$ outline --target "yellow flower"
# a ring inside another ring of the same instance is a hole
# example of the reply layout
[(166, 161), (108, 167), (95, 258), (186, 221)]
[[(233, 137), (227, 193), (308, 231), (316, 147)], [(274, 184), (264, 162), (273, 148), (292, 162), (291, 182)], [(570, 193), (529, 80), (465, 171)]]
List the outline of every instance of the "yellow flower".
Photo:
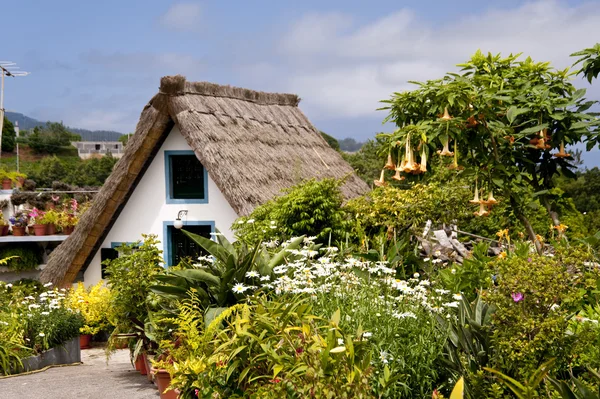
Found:
[(498, 256), (499, 259), (505, 259), (507, 257), (507, 253), (503, 251), (504, 252), (499, 253)]
[(553, 228), (557, 230), (558, 232), (562, 234), (563, 233), (568, 229), (568, 226), (561, 223), (557, 226), (553, 226)]

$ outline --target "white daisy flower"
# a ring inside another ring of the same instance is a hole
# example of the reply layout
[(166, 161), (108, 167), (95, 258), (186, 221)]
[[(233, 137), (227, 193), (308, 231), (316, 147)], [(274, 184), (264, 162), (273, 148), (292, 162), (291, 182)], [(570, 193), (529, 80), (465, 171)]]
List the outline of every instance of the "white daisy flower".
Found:
[(243, 293), (250, 288), (245, 286), (241, 283), (238, 283), (233, 286), (232, 291), (239, 294)]
[(260, 274), (256, 271), (248, 271), (245, 275), (246, 277), (251, 278), (256, 278), (260, 277)]

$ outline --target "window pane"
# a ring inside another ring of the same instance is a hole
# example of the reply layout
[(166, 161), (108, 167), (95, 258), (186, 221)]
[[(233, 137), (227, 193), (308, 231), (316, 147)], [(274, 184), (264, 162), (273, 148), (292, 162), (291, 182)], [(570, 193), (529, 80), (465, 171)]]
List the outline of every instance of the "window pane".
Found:
[[(169, 234), (171, 242), (171, 265), (177, 265), (183, 258), (190, 257), (195, 261), (200, 256), (208, 254), (193, 241), (184, 234), (182, 230), (175, 229), (173, 226), (169, 226)], [(185, 226), (182, 228), (189, 232), (200, 235), (207, 238), (210, 238), (211, 229), (211, 225), (202, 225), (200, 226)]]
[(175, 155), (170, 157), (171, 175), (172, 198), (177, 199), (205, 199), (204, 186), (204, 168), (195, 155)]

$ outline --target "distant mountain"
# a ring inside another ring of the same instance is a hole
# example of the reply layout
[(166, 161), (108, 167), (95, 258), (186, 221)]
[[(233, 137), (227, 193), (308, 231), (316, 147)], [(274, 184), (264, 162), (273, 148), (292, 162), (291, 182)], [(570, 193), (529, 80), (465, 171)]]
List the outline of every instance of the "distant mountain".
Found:
[[(68, 127), (70, 131), (81, 136), (82, 141), (117, 141), (123, 134), (115, 131), (98, 130), (94, 131), (84, 129)], [(6, 112), (6, 118), (14, 123), (18, 121), (20, 130), (28, 130), (40, 126), (44, 126), (47, 122), (42, 122), (19, 113), (13, 112)]]

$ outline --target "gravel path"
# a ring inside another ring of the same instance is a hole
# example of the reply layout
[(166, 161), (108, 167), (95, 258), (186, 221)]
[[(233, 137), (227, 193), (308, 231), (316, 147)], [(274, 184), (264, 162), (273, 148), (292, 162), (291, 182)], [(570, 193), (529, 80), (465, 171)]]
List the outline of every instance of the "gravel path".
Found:
[(0, 380), (0, 399), (7, 399), (155, 399), (159, 398), (158, 390), (143, 376), (133, 369), (129, 359), (129, 350), (118, 350), (111, 358), (107, 366), (104, 350), (100, 348), (82, 350), (82, 365), (52, 368), (43, 372), (9, 378)]

